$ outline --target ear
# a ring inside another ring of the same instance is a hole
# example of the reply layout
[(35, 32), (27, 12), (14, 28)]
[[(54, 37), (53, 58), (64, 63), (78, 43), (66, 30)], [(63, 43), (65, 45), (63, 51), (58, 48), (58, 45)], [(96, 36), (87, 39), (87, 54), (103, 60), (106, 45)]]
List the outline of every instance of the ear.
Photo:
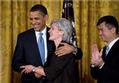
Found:
[(116, 28), (113, 28), (111, 29), (112, 33), (116, 33)]
[(61, 31), (61, 35), (64, 35), (64, 33), (65, 32)]
[(46, 16), (44, 17), (46, 21), (48, 20), (49, 16), (48, 15), (44, 15)]
[(60, 31), (60, 35), (64, 35), (64, 32), (62, 31)]

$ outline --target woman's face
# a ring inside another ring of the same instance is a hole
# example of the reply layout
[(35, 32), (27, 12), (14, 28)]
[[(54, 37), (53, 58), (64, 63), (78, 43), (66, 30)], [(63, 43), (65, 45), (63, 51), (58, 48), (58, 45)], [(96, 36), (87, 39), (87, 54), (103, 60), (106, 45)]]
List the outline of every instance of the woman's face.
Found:
[(48, 31), (50, 35), (49, 40), (55, 40), (59, 38), (60, 36), (61, 38), (61, 32), (62, 34), (61, 29), (60, 31), (55, 23), (53, 25), (52, 23), (50, 30)]

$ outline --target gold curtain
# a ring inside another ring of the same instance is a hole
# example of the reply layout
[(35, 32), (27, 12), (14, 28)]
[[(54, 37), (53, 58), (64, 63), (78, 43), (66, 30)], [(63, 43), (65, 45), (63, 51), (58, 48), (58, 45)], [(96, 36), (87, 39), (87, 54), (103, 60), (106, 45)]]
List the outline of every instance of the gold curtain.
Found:
[[(61, 18), (62, 14), (62, 2), (63, 0), (22, 0), (9, 0), (3, 1), (1, 0), (0, 3), (0, 83), (20, 83), (20, 75), (17, 73), (12, 71), (11, 66), (12, 55), (14, 51), (14, 48), (16, 44), (17, 35), (21, 32), (22, 32), (30, 28), (29, 19), (28, 20), (29, 13), (29, 9), (35, 4), (40, 4), (40, 3), (46, 6), (48, 10), (49, 15), (49, 19), (47, 23), (48, 27), (51, 20), (51, 19), (56, 18)], [(103, 47), (104, 43), (99, 39), (97, 30), (96, 29), (96, 23), (100, 16), (107, 15), (114, 15), (118, 20), (119, 18), (119, 1), (101, 0), (90, 0), (92, 1), (84, 0), (73, 0), (74, 11), (75, 21), (76, 31), (78, 43), (78, 47), (79, 47), (82, 49), (83, 53), (83, 57), (79, 64), (81, 83), (95, 83), (90, 74), (90, 66), (91, 48), (91, 44), (94, 44), (92, 43), (97, 42), (100, 48)]]
[(100, 48), (104, 46), (104, 42), (103, 42), (99, 39), (98, 32), (96, 28), (96, 23), (101, 16), (108, 15), (114, 15), (119, 21), (119, 2), (118, 0), (113, 1), (109, 0), (74, 0), (74, 10), (75, 16), (76, 30), (78, 42), (78, 46), (81, 47), (81, 48), (83, 52), (83, 57), (81, 61), (79, 66), (80, 72), (81, 83), (93, 83), (97, 82), (93, 80), (90, 74), (90, 66), (91, 50), (91, 45), (96, 42), (97, 42), (97, 43), (99, 47)]

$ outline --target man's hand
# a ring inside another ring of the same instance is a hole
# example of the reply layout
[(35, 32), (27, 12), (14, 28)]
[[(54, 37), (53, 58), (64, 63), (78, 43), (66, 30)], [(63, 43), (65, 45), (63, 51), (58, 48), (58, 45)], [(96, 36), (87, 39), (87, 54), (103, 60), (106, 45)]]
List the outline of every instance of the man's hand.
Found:
[(66, 43), (60, 43), (64, 46), (59, 47), (55, 52), (56, 55), (60, 56), (68, 54), (73, 52), (75, 49), (73, 46)]
[(40, 78), (41, 76), (45, 76), (45, 73), (43, 67), (39, 66), (37, 67), (35, 67), (35, 72), (34, 70), (35, 77)]
[(92, 51), (91, 64), (95, 65), (96, 66), (100, 67), (104, 62), (102, 59), (102, 51), (104, 50), (101, 49), (100, 53), (97, 46), (97, 44), (93, 44), (95, 45), (92, 45)]
[(33, 68), (35, 67), (32, 65), (24, 65), (19, 67), (24, 69), (20, 72), (23, 73), (31, 73)]
[(36, 73), (40, 75), (44, 75), (45, 76), (44, 68), (40, 66), (38, 66), (37, 68), (36, 66), (35, 73)]
[(35, 73), (34, 74), (36, 78), (40, 78), (42, 75)]

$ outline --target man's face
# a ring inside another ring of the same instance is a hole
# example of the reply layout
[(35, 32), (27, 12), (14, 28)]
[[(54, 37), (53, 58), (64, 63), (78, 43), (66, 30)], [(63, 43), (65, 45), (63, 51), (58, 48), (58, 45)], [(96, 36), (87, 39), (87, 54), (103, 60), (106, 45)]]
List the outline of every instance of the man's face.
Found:
[(43, 16), (44, 15), (41, 15), (39, 11), (32, 11), (34, 12), (30, 12), (30, 18), (29, 16), (30, 20), (31, 23), (33, 28), (37, 31), (41, 31), (45, 28), (47, 17), (46, 19), (47, 15)]
[(103, 41), (104, 39), (104, 42), (108, 42), (107, 43), (111, 41), (112, 41), (114, 34), (113, 36), (114, 32), (114, 28), (110, 29), (106, 26), (105, 22), (101, 23), (98, 27), (99, 32), (99, 36), (100, 36)]

